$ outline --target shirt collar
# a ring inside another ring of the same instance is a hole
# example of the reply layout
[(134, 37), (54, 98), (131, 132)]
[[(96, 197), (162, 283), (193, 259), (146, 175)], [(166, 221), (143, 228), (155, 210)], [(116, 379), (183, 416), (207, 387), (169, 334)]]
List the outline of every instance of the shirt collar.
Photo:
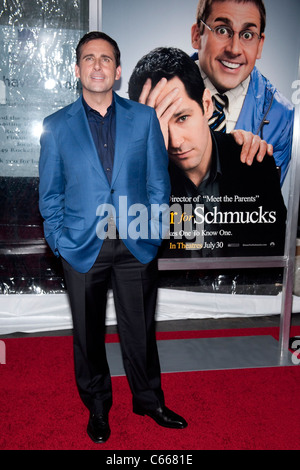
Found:
[[(90, 113), (93, 113), (98, 115), (102, 117), (99, 112), (95, 110), (87, 104), (82, 94), (82, 102), (87, 116), (89, 116)], [(115, 108), (115, 96), (113, 92), (113, 96), (111, 105), (107, 108), (107, 112), (105, 116), (104, 117), (108, 116), (111, 113), (109, 112), (114, 112)]]
[(205, 182), (215, 182), (218, 176), (222, 174), (220, 161), (218, 148), (216, 140), (213, 131), (211, 131), (212, 145), (212, 157), (210, 169), (200, 184), (200, 185)]
[[(250, 81), (250, 74), (246, 79), (235, 88), (227, 91), (224, 93), (228, 98), (228, 111), (230, 111), (230, 105), (240, 97), (242, 96), (246, 96), (248, 89)], [(211, 93), (212, 97), (216, 94), (218, 94), (219, 93), (206, 74), (200, 69), (201, 74), (204, 82), (205, 87), (209, 89)], [(196, 62), (199, 67), (199, 61), (196, 61)]]

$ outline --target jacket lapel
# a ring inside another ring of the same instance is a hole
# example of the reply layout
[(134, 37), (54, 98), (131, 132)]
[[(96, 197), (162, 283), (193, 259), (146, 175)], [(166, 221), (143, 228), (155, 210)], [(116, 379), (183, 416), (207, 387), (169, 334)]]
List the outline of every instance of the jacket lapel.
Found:
[(107, 185), (109, 184), (100, 161), (98, 155), (92, 136), (89, 126), (85, 111), (82, 102), (81, 96), (69, 109), (67, 119), (67, 123), (73, 135), (82, 151), (84, 155), (89, 161), (102, 178), (103, 178)]
[(130, 142), (132, 138), (133, 126), (133, 114), (130, 109), (128, 101), (120, 97), (114, 93), (115, 99), (116, 121), (116, 135), (115, 144), (114, 163), (112, 179), (112, 186), (118, 176), (125, 158), (129, 142)]
[[(82, 102), (81, 96), (70, 108), (68, 112), (67, 123), (74, 137), (77, 141), (85, 156), (94, 167), (105, 182), (109, 185), (108, 181), (100, 161), (98, 155), (91, 133), (88, 122)], [(112, 180), (111, 184), (113, 185), (118, 176), (125, 158), (129, 142), (131, 141), (133, 129), (132, 120), (133, 122), (133, 115), (128, 104), (128, 101), (120, 97), (114, 93), (115, 99), (116, 121), (116, 132), (115, 145), (114, 162)]]

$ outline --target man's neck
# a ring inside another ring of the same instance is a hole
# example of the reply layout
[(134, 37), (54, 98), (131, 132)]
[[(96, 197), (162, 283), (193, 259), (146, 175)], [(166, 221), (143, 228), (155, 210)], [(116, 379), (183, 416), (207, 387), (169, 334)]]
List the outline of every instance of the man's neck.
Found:
[(198, 187), (204, 179), (210, 170), (212, 162), (212, 140), (211, 133), (210, 135), (209, 133), (207, 146), (204, 154), (199, 165), (195, 168), (190, 170), (185, 171), (186, 176), (193, 182), (196, 187)]
[(83, 97), (87, 104), (93, 109), (99, 112), (101, 116), (105, 116), (106, 113), (108, 108), (112, 103), (113, 97), (113, 93), (111, 89), (109, 92), (103, 93), (91, 93), (84, 90), (83, 91)]
[(198, 187), (202, 182), (210, 169), (210, 165), (205, 169), (207, 170), (203, 170), (199, 168), (185, 172), (186, 176), (190, 179), (195, 186)]

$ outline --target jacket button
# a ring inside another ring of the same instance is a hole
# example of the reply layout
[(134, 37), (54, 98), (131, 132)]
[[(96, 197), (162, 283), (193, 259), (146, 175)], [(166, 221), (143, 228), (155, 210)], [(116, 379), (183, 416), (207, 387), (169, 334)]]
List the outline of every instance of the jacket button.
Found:
[(115, 193), (114, 192), (114, 189), (111, 189), (111, 194)]

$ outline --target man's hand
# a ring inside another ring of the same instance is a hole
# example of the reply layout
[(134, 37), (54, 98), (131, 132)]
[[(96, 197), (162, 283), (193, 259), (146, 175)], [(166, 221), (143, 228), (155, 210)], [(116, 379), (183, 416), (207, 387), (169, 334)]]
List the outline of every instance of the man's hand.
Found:
[(264, 158), (266, 154), (273, 156), (273, 146), (260, 138), (258, 135), (255, 135), (250, 132), (242, 130), (233, 130), (232, 134), (238, 144), (243, 146), (241, 153), (241, 162), (245, 163), (250, 166), (251, 166), (256, 155), (257, 161), (261, 162)]
[[(165, 141), (166, 148), (168, 148), (169, 137), (168, 134), (168, 124), (171, 117), (175, 114), (179, 107), (181, 100), (178, 96), (178, 88), (175, 88), (162, 99), (160, 99), (160, 95), (167, 83), (167, 79), (163, 78), (158, 82), (156, 86), (152, 89), (151, 79), (148, 78), (145, 83), (139, 98), (139, 102), (154, 108), (160, 123), (161, 130)], [(231, 132), (237, 143), (242, 146), (241, 157), (241, 161), (251, 166), (255, 157), (260, 163), (267, 153), (269, 155), (273, 155), (273, 146), (250, 132), (242, 130), (235, 130)]]
[(167, 79), (162, 78), (151, 91), (152, 86), (151, 79), (147, 79), (143, 87), (141, 94), (139, 98), (139, 102), (147, 105), (154, 108), (160, 123), (161, 130), (164, 138), (166, 148), (168, 148), (168, 143), (169, 139), (168, 134), (168, 125), (169, 121), (174, 114), (177, 110), (182, 99), (177, 97), (178, 92), (178, 88), (175, 88), (162, 99), (159, 98), (162, 91), (167, 83)]

